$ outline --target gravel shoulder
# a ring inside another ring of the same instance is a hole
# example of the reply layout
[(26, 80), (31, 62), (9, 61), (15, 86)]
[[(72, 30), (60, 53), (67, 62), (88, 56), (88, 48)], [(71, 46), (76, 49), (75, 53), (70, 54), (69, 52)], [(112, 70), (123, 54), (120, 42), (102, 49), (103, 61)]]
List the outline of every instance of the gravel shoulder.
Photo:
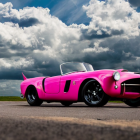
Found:
[(50, 120), (34, 119), (18, 119), (4, 118), (0, 118), (0, 123), (1, 125), (0, 130), (0, 134), (1, 140), (44, 140), (48, 139), (55, 140), (107, 140), (111, 139), (116, 140), (135, 140), (133, 139), (138, 140), (140, 139), (140, 129), (133, 129), (132, 127), (122, 128), (117, 126), (105, 125), (101, 126), (93, 124), (87, 125), (88, 124), (70, 123), (65, 121), (63, 122)]
[(122, 104), (109, 103), (104, 107), (99, 108), (95, 108), (87, 107), (85, 104), (81, 103), (74, 104), (70, 107), (63, 107), (61, 104), (57, 103), (48, 104), (46, 103), (39, 107), (31, 107), (25, 102), (12, 102), (0, 102), (0, 139), (3, 140), (44, 140), (48, 139), (55, 140), (78, 140), (76, 139), (85, 140), (106, 140), (110, 139), (117, 140), (140, 140), (140, 108), (131, 108), (121, 103)]

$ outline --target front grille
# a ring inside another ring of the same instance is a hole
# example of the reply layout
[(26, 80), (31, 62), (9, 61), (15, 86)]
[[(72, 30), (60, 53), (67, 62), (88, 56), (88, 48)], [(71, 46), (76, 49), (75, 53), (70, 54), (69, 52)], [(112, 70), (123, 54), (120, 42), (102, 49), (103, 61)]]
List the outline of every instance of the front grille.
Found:
[(122, 83), (122, 84), (126, 83), (124, 84), (140, 84), (140, 78), (137, 78), (133, 79), (127, 80)]
[(131, 86), (126, 86), (125, 88), (125, 92), (135, 92), (140, 93), (140, 87), (136, 86), (137, 87)]
[(125, 85), (125, 92), (135, 92), (140, 93), (140, 78), (137, 78), (133, 79), (127, 80), (123, 82), (122, 82), (121, 86), (122, 84), (121, 89), (121, 94), (123, 94), (124, 87)]
[(140, 72), (134, 72), (134, 74), (140, 74)]

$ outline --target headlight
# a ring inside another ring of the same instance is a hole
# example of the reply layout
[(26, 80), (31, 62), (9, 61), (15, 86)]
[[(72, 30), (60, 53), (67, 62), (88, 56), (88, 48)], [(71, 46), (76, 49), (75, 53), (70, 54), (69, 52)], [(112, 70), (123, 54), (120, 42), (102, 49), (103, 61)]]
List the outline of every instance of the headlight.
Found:
[(120, 73), (116, 71), (116, 72), (113, 73), (113, 76), (115, 81), (119, 81), (120, 79)]

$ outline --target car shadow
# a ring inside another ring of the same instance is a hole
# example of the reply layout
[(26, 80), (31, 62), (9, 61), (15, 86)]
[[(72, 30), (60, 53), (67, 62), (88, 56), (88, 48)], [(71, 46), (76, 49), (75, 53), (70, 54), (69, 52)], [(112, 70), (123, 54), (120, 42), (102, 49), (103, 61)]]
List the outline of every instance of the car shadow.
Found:
[(70, 106), (67, 107), (60, 104), (53, 104), (49, 103), (47, 104), (43, 104), (40, 106), (31, 106), (27, 104), (28, 105), (15, 105), (18, 106), (34, 107), (45, 108), (43, 107), (51, 108), (49, 107), (54, 108), (94, 108), (92, 109), (99, 108), (126, 108), (130, 109), (131, 108), (135, 109), (139, 109), (140, 107), (131, 107), (124, 104), (120, 105), (121, 104), (115, 105), (117, 104), (113, 105), (115, 104), (110, 105), (106, 105), (102, 107), (90, 107), (83, 104), (74, 104)]

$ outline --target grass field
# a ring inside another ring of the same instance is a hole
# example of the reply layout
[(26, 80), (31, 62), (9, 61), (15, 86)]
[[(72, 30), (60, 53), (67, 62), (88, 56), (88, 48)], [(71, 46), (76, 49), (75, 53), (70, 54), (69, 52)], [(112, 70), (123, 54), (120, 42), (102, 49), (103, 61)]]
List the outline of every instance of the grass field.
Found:
[[(15, 96), (0, 96), (0, 101), (26, 101), (25, 97), (24, 99), (19, 98), (21, 97)], [(121, 101), (115, 100), (117, 101), (110, 101), (108, 102), (117, 103), (124, 103)]]
[(0, 96), (0, 101), (26, 101), (25, 97), (24, 99), (19, 98), (21, 97), (15, 96)]
[(108, 102), (115, 103), (123, 103), (123, 101), (116, 100), (114, 101), (110, 101)]

